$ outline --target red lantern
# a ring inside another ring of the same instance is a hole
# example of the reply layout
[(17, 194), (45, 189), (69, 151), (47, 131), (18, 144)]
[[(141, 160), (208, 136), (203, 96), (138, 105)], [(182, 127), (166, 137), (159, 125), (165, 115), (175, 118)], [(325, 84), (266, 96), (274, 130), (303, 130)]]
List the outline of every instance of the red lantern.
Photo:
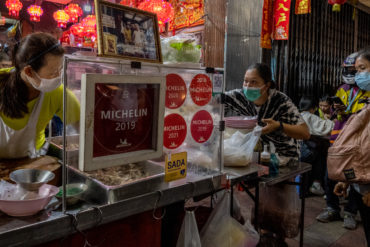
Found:
[(147, 11), (152, 12), (157, 14), (158, 20), (159, 25), (163, 25), (173, 19), (174, 15), (174, 11), (171, 4), (169, 2), (161, 0), (146, 0), (139, 4), (138, 8)]
[(71, 33), (76, 36), (83, 37), (84, 35), (84, 27), (80, 24), (82, 23), (79, 23), (72, 25), (70, 29)]
[(43, 8), (42, 10), (41, 6), (35, 5), (31, 5), (27, 8), (27, 12), (28, 12), (30, 16), (30, 20), (35, 22), (39, 22), (40, 20), (40, 18), (43, 14)]
[(334, 12), (340, 12), (341, 6), (343, 4), (348, 0), (328, 0), (328, 3), (331, 5), (333, 5), (332, 10)]
[(120, 3), (122, 5), (128, 6), (134, 8), (136, 8), (137, 4), (136, 5), (136, 0), (121, 0)]
[(6, 6), (9, 10), (9, 15), (12, 16), (18, 17), (19, 15), (19, 11), (22, 9), (23, 5), (19, 0), (7, 0), (6, 2)]
[(76, 23), (78, 21), (78, 17), (79, 17), (84, 13), (78, 4), (69, 4), (65, 9), (66, 13), (70, 16), (70, 20), (71, 22)]
[(96, 19), (95, 15), (89, 15), (81, 21), (81, 25), (82, 25), (84, 30), (83, 33), (85, 37), (90, 38), (92, 42), (95, 42), (97, 36), (96, 31)]
[(55, 12), (54, 12), (53, 16), (56, 21), (57, 21), (58, 25), (58, 27), (63, 28), (65, 28), (67, 23), (68, 23), (70, 18), (68, 14), (63, 10), (59, 10)]

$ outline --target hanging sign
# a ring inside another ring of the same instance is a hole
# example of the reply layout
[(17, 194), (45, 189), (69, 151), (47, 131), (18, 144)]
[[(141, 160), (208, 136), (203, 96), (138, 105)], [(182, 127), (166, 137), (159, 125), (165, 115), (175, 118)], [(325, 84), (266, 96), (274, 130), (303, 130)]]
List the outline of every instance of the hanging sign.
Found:
[(262, 48), (268, 49), (272, 49), (271, 42), (272, 25), (273, 13), (273, 1), (271, 0), (264, 0), (263, 10), (262, 23), (260, 46)]
[(165, 156), (165, 181), (168, 182), (184, 178), (186, 177), (187, 165), (187, 152), (183, 152), (181, 153), (171, 154)]
[(163, 144), (167, 149), (175, 149), (181, 145), (184, 141), (186, 137), (187, 131), (187, 127), (186, 123), (184, 119), (181, 115), (174, 113), (165, 117), (164, 121)]
[(190, 130), (191, 128), (191, 134), (194, 140), (198, 143), (203, 143), (207, 141), (211, 136), (213, 131), (213, 120), (211, 115), (208, 111), (202, 110), (195, 114), (191, 121), (191, 125)]
[(125, 84), (111, 84), (95, 83), (95, 100), (94, 123), (94, 131), (93, 158), (104, 156), (141, 150), (152, 149), (152, 144), (153, 124), (154, 119), (153, 112), (154, 108), (155, 88), (147, 85)]
[(289, 34), (289, 28), (290, 10), (291, 0), (275, 0), (274, 5), (274, 34), (273, 38), (276, 40), (288, 40)]
[(184, 102), (185, 101), (187, 92), (186, 85), (182, 77), (176, 74), (168, 74), (166, 77), (166, 93), (165, 106), (170, 109), (175, 109), (181, 106)]
[(295, 4), (295, 14), (306, 14), (311, 13), (311, 0), (297, 0)]
[(198, 74), (192, 79), (189, 90), (190, 92), (191, 97), (194, 103), (199, 106), (203, 106), (207, 104), (208, 104), (212, 97), (212, 83), (210, 79), (207, 75), (203, 74)]

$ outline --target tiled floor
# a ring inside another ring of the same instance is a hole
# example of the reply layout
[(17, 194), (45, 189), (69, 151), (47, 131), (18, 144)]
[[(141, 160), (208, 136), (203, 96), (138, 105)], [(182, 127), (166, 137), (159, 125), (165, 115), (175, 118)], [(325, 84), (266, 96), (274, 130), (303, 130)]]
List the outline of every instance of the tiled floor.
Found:
[[(366, 247), (366, 242), (365, 237), (361, 223), (359, 225), (357, 229), (352, 231), (346, 229), (342, 227), (342, 221), (338, 221), (329, 223), (323, 223), (317, 222), (315, 218), (325, 206), (325, 200), (321, 197), (310, 197), (306, 199), (305, 220), (304, 242), (304, 246), (311, 247)], [(250, 219), (251, 210), (253, 203), (252, 201), (246, 193), (242, 191), (236, 191), (235, 193), (241, 205), (242, 214), (246, 219)], [(286, 241), (290, 247), (294, 247), (299, 246), (299, 236), (294, 239), (287, 239)]]

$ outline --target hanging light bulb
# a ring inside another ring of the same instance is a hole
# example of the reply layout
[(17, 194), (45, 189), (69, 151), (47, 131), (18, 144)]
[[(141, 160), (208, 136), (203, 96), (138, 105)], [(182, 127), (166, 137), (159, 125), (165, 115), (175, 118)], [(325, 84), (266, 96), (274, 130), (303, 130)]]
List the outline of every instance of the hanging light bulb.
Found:
[(77, 22), (79, 17), (84, 13), (78, 4), (69, 4), (65, 9), (66, 13), (70, 16), (70, 20), (72, 23), (76, 23)]
[(70, 16), (63, 10), (57, 10), (59, 11), (54, 12), (53, 16), (56, 21), (57, 21), (58, 25), (58, 27), (63, 28), (65, 28), (67, 23), (69, 22)]
[(19, 0), (7, 0), (6, 2), (6, 6), (9, 10), (9, 15), (12, 16), (18, 17), (19, 15), (19, 11), (22, 9), (23, 5)]
[(35, 22), (39, 22), (40, 20), (40, 18), (43, 14), (43, 8), (42, 10), (41, 6), (35, 5), (31, 5), (27, 8), (27, 12), (28, 12), (30, 16), (30, 20)]

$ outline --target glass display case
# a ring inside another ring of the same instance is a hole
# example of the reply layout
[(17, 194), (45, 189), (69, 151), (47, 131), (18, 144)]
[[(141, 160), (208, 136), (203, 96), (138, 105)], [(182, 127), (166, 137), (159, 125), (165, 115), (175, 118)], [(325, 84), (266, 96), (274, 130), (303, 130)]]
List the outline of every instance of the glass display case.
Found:
[[(69, 188), (82, 184), (86, 185), (85, 190), (79, 198), (94, 205), (112, 203), (132, 197), (151, 192), (172, 188), (181, 183), (192, 183), (211, 176), (219, 175), (222, 171), (223, 107), (217, 95), (223, 93), (223, 69), (204, 68), (198, 67), (194, 64), (168, 65), (145, 63), (136, 63), (115, 59), (96, 57), (87, 57), (67, 55), (64, 62), (64, 83), (65, 87), (64, 100), (64, 122), (68, 122), (69, 112), (74, 111), (72, 102), (75, 97), (81, 103), (81, 80), (85, 74), (116, 75), (122, 75), (123, 78), (132, 76), (136, 77), (145, 76), (146, 80), (160, 76), (165, 79), (166, 90), (164, 99), (165, 107), (163, 123), (163, 136), (158, 134), (158, 138), (163, 138), (163, 154), (154, 160), (137, 159), (135, 164), (128, 164), (120, 166), (112, 162), (111, 168), (109, 159), (106, 160), (106, 168), (88, 172), (84, 172), (79, 169), (79, 156), (86, 150), (80, 150), (80, 135), (87, 135), (86, 131), (80, 133), (81, 128), (75, 125), (64, 125), (63, 130), (64, 135), (50, 138), (52, 148), (63, 161), (63, 183), (65, 202), (67, 201)], [(180, 181), (164, 182), (165, 156), (170, 156), (180, 152), (186, 152), (188, 164), (186, 178)], [(62, 204), (65, 210), (67, 203)], [(85, 95), (87, 99), (93, 95)], [(87, 114), (80, 114), (82, 118)], [(81, 119), (84, 123), (88, 119)]]

